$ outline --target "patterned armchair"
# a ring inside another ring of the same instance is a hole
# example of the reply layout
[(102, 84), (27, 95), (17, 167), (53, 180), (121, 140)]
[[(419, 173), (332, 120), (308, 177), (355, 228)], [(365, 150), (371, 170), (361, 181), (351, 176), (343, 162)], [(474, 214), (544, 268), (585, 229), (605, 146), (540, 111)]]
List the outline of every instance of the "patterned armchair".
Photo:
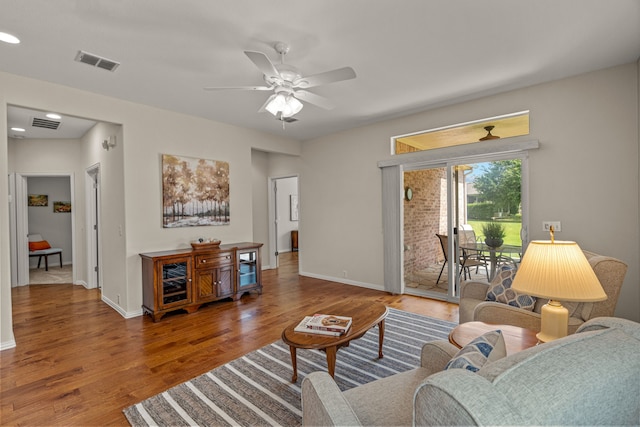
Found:
[[(547, 299), (538, 298), (532, 310), (528, 310), (503, 303), (486, 300), (487, 291), (490, 287), (490, 283), (469, 281), (461, 283), (461, 290), (459, 308), (459, 322), (480, 321), (488, 323), (512, 325), (538, 331), (541, 326), (541, 307), (547, 303)], [(614, 258), (600, 255), (587, 251), (583, 251), (608, 297), (605, 301), (592, 303), (580, 302), (563, 302), (563, 306), (569, 310), (569, 319), (568, 331), (571, 335), (587, 320), (598, 317), (608, 317), (613, 316), (627, 268), (626, 263)]]

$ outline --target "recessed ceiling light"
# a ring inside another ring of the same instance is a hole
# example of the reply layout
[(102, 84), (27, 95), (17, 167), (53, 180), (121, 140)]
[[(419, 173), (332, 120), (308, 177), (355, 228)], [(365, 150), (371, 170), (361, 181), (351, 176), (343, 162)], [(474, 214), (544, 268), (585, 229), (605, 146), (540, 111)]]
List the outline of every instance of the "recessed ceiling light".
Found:
[(45, 115), (48, 118), (57, 120), (61, 119), (61, 116), (58, 114), (53, 113), (49, 113)]
[(25, 132), (25, 129), (23, 128), (16, 127), (12, 127), (11, 129), (12, 131), (21, 132)]
[(2, 32), (0, 32), (0, 41), (1, 41), (12, 44), (19, 44), (20, 40), (16, 37), (10, 34)]

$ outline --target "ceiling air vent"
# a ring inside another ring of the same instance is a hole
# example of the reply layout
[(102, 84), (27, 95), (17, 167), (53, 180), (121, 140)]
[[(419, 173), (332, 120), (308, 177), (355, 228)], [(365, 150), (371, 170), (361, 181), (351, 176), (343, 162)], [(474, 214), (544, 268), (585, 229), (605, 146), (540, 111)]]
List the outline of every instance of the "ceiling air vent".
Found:
[(78, 52), (75, 58), (75, 61), (87, 64), (96, 67), (110, 71), (114, 71), (120, 64), (118, 62), (83, 51), (78, 51)]
[(33, 118), (32, 123), (32, 127), (44, 128), (48, 129), (57, 130), (61, 122), (57, 121), (39, 118)]

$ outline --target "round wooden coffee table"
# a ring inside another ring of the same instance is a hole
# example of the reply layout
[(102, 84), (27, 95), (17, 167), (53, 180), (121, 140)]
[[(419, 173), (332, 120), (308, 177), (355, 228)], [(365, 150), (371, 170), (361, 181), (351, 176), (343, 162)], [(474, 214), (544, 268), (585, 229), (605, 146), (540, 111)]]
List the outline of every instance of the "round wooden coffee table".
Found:
[(323, 350), (326, 354), (328, 372), (333, 378), (335, 371), (336, 355), (339, 348), (348, 346), (350, 341), (362, 337), (368, 330), (377, 325), (379, 329), (379, 358), (383, 357), (382, 351), (384, 336), (384, 321), (388, 313), (387, 307), (380, 303), (347, 301), (320, 308), (314, 313), (308, 313), (312, 315), (317, 313), (352, 317), (352, 324), (348, 332), (341, 336), (332, 336), (309, 333), (295, 332), (294, 328), (300, 323), (300, 319), (286, 327), (282, 334), (282, 339), (285, 344), (289, 345), (293, 371), (292, 382), (297, 382), (297, 357), (296, 352), (298, 348)]
[(458, 347), (462, 348), (474, 339), (488, 332), (500, 329), (504, 337), (507, 354), (512, 354), (534, 346), (538, 344), (538, 340), (534, 331), (519, 327), (509, 325), (495, 324), (490, 324), (476, 321), (459, 324), (449, 333), (449, 341)]

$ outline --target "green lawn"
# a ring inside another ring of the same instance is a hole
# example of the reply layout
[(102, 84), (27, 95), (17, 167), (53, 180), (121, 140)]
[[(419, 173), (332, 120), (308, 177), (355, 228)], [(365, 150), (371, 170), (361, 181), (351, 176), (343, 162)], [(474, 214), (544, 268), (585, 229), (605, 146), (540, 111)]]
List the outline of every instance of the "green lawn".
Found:
[[(521, 222), (513, 222), (505, 220), (499, 222), (504, 225), (506, 233), (504, 240), (504, 244), (510, 245), (521, 246), (522, 243), (520, 237)], [(491, 221), (479, 221), (471, 220), (467, 223), (472, 226), (475, 232), (478, 237), (482, 236), (482, 225)]]

